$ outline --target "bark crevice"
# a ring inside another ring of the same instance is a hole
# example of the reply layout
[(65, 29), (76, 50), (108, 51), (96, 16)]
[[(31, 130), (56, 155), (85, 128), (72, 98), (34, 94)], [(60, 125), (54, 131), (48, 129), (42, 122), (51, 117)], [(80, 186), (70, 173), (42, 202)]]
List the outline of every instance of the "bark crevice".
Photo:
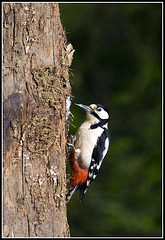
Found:
[(66, 186), (66, 151), (65, 151), (68, 128), (66, 117), (66, 100), (70, 96), (71, 88), (69, 81), (69, 67), (72, 61), (68, 61), (73, 57), (73, 47), (66, 51), (67, 47), (66, 37), (60, 21), (59, 8), (57, 3), (3, 3), (3, 18), (4, 22), (3, 35), (3, 144), (3, 221), (3, 237), (69, 237), (69, 229), (67, 221), (65, 196)]

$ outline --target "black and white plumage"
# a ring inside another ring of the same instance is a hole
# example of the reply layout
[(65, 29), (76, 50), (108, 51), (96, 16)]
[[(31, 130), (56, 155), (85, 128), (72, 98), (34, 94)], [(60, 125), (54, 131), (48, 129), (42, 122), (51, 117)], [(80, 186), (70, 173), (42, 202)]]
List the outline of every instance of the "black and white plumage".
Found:
[(80, 200), (82, 200), (88, 188), (96, 177), (100, 168), (104, 158), (107, 153), (109, 146), (110, 140), (110, 136), (109, 132), (108, 127), (109, 114), (107, 109), (103, 105), (97, 104), (92, 104), (88, 106), (80, 104), (75, 104), (77, 105), (86, 111), (86, 120), (82, 124), (78, 130), (76, 134), (76, 139), (74, 143), (74, 147), (71, 150), (70, 159), (71, 171), (72, 169), (70, 184), (70, 188), (66, 196), (66, 200), (69, 201), (69, 200), (75, 191), (80, 190)]
[(94, 149), (92, 154), (91, 163), (89, 169), (88, 178), (87, 176), (87, 181), (81, 186), (80, 191), (80, 200), (82, 200), (88, 188), (96, 177), (98, 173), (104, 158), (107, 153), (109, 146), (110, 139), (110, 135), (108, 129), (104, 129), (103, 133), (101, 135), (98, 139), (97, 143)]

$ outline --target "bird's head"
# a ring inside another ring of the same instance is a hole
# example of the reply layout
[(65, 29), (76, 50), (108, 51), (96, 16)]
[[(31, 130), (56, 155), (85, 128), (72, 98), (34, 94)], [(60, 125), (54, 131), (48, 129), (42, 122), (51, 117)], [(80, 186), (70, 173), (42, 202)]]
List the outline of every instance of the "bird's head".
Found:
[(92, 104), (88, 106), (81, 104), (75, 104), (80, 107), (86, 111), (86, 119), (92, 124), (91, 126), (91, 130), (93, 127), (93, 129), (98, 127), (98, 126), (100, 127), (107, 126), (107, 125), (109, 118), (109, 113), (107, 109), (107, 108), (100, 104)]

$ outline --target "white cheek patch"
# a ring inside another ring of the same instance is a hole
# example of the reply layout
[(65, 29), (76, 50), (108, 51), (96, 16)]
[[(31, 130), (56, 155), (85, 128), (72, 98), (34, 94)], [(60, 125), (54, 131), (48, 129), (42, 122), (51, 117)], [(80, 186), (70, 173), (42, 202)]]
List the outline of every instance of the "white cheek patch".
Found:
[(96, 113), (98, 114), (100, 118), (105, 119), (109, 119), (109, 115), (106, 111), (102, 109), (102, 111)]

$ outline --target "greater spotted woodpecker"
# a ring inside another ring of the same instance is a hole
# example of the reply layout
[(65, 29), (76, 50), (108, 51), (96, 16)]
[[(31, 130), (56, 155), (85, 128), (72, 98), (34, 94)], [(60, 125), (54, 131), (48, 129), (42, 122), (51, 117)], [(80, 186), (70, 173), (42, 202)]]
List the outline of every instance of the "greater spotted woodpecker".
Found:
[(75, 140), (70, 150), (69, 160), (71, 169), (71, 173), (70, 184), (69, 189), (66, 195), (66, 201), (68, 202), (74, 193), (78, 190), (80, 191), (80, 201), (82, 200), (88, 188), (96, 177), (101, 166), (102, 162), (104, 158), (107, 153), (109, 147), (110, 137), (108, 126), (109, 114), (107, 108), (100, 104), (92, 104), (88, 106), (81, 104), (75, 104), (80, 107), (86, 111), (86, 120), (82, 124), (78, 130), (75, 136)]

